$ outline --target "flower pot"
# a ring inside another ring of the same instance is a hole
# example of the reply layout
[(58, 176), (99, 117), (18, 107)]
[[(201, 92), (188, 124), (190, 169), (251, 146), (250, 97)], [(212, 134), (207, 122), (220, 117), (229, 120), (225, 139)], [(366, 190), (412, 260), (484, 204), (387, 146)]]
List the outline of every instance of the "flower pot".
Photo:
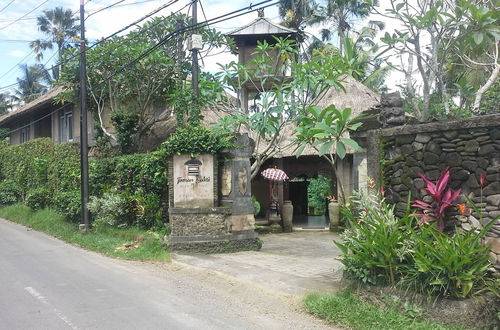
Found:
[(292, 230), (293, 210), (293, 206), (291, 201), (287, 200), (283, 202), (282, 211), (282, 216), (283, 222), (284, 232), (291, 232)]
[(329, 215), (330, 227), (330, 231), (332, 231), (339, 226), (340, 210), (340, 204), (337, 202), (330, 202), (328, 205)]

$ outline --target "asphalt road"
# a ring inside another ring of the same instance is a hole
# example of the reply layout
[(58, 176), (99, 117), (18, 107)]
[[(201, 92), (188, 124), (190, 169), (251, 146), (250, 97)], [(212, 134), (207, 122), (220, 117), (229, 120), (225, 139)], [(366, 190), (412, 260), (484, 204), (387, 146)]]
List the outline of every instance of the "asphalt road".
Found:
[(179, 264), (161, 264), (133, 262), (113, 259), (72, 246), (46, 235), (0, 219), (0, 329), (235, 329), (321, 329), (329, 327), (303, 313), (294, 297), (280, 296), (224, 276)]

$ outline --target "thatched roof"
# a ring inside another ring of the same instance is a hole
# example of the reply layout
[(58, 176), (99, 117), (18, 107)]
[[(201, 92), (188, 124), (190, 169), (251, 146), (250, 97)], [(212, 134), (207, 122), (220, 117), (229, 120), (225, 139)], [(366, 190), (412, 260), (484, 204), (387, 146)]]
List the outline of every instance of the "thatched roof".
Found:
[[(342, 84), (346, 90), (338, 90), (332, 87), (326, 90), (313, 101), (313, 104), (323, 108), (333, 104), (339, 109), (350, 108), (352, 109), (352, 115), (355, 116), (374, 107), (380, 103), (380, 95), (362, 84), (362, 83), (349, 76), (342, 77)], [(280, 144), (282, 150), (277, 157), (286, 157), (295, 156), (295, 148), (284, 148), (294, 139), (296, 126), (295, 123), (291, 123), (282, 130), (282, 140)], [(301, 154), (305, 156), (318, 154), (314, 148), (307, 146)], [(334, 152), (335, 148), (333, 146), (332, 151)]]
[[(353, 78), (347, 76), (342, 78), (342, 83), (346, 90), (338, 90), (331, 88), (325, 91), (314, 100), (313, 104), (323, 108), (333, 104), (339, 109), (352, 108), (352, 115), (358, 115), (372, 108), (380, 103), (380, 95), (374, 92)], [(280, 153), (276, 156), (277, 158), (295, 156), (295, 147), (288, 147), (294, 138), (296, 126), (295, 123), (290, 123), (281, 130), (279, 145), (281, 149)], [(204, 117), (203, 123), (208, 126), (212, 126), (221, 118), (229, 113), (214, 109), (203, 109), (202, 114)], [(311, 147), (306, 147), (301, 155), (317, 155), (317, 151)], [(268, 143), (262, 143), (256, 146), (258, 153), (262, 153), (266, 147)], [(253, 133), (241, 128), (240, 133), (248, 133), (252, 139), (257, 140)]]
[(64, 90), (64, 86), (59, 86), (52, 89), (45, 94), (26, 104), (22, 106), (16, 110), (10, 112), (0, 117), (0, 126), (2, 126), (13, 120), (25, 115), (32, 113), (38, 110), (44, 106), (53, 102), (54, 98), (61, 92)]

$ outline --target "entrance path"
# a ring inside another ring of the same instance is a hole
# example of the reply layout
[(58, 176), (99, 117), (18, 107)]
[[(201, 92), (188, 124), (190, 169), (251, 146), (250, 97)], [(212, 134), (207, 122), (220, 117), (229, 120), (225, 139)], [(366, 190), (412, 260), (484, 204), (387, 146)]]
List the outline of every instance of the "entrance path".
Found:
[(260, 235), (260, 239), (264, 242), (262, 250), (224, 254), (215, 254), (207, 255), (199, 254), (177, 253), (173, 255), (174, 262), (178, 262), (230, 276), (244, 282), (248, 282), (277, 292), (297, 295), (301, 295), (311, 291), (328, 292), (334, 292), (338, 286), (341, 276), (340, 269), (342, 265), (336, 258), (340, 254), (340, 250), (334, 245), (333, 240), (340, 240), (339, 235), (328, 232), (297, 231), (292, 233)]

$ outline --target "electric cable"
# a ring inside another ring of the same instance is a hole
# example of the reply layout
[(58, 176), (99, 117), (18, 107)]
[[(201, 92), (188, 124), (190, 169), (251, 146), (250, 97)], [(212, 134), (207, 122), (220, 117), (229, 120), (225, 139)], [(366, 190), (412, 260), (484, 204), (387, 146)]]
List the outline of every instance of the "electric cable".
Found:
[[(115, 36), (120, 33), (124, 31), (146, 19), (164, 9), (174, 4), (180, 0), (173, 0), (168, 3), (161, 6), (155, 9), (151, 12), (139, 19), (131, 23), (110, 35), (96, 42), (87, 48), (88, 49), (92, 48)], [(46, 69), (49, 71), (63, 64), (67, 63), (71, 60), (79, 56), (80, 56), (80, 52), (72, 56), (55, 64), (51, 67)], [(28, 56), (26, 56), (22, 61), (14, 66), (7, 72), (3, 75), (0, 78), (4, 77), (8, 73), (17, 67), (21, 62), (25, 60)], [(0, 90), (3, 90), (17, 84), (16, 82), (15, 84), (6, 86), (0, 87)], [(158, 22), (158, 23), (150, 27), (152, 28), (162, 22)], [(52, 59), (55, 55), (53, 55), (45, 65)], [(71, 37), (64, 41), (65, 44)], [(187, 5), (178, 11), (178, 12), (184, 9)], [(35, 51), (33, 51), (28, 55), (30, 55)]]
[(42, 6), (50, 0), (46, 0), (40, 4), (24, 15), (20, 17), (12, 22), (2, 27), (0, 27), (0, 31), (3, 30), (8, 27), (19, 21), (21, 19), (30, 14)]
[[(155, 50), (178, 34), (182, 32), (192, 31), (204, 26), (207, 26), (212, 21), (216, 21), (213, 23), (218, 23), (248, 14), (249, 13), (275, 5), (279, 4), (279, 1), (257, 8), (254, 8), (254, 6), (260, 6), (261, 4), (265, 4), (273, 0), (265, 0), (253, 5), (251, 4), (248, 6), (203, 22), (198, 23), (175, 31), (171, 33), (155, 45), (133, 60), (127, 64), (123, 66), (117, 71), (109, 76), (105, 78), (103, 82), (107, 81), (119, 74), (132, 65), (136, 64), (139, 61), (151, 54)], [(37, 122), (58, 111), (68, 105), (66, 104), (54, 110), (45, 116), (36, 120), (31, 122), (30, 124), (19, 127), (4, 134), (0, 135), (0, 139), (4, 137), (31, 125), (32, 124)], [(244, 13), (239, 13), (245, 10), (249, 10)], [(229, 16), (231, 17), (223, 19), (223, 18)], [(237, 15), (231, 16), (233, 14)]]
[(4, 10), (10, 6), (14, 1), (15, 1), (17, 0), (13, 0), (11, 1), (6, 5), (2, 8), (1, 7), (0, 12), (4, 11)]

